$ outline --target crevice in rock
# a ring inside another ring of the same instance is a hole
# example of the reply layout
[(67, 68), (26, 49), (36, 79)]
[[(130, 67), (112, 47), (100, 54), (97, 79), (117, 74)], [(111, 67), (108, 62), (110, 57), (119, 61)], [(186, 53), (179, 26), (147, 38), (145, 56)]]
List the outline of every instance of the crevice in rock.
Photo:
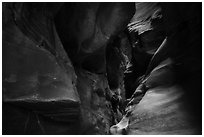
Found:
[(3, 53), (3, 72), (2, 77), (3, 91), (3, 134), (118, 134), (188, 134), (199, 134), (202, 126), (200, 122), (202, 118), (201, 113), (201, 75), (202, 71), (201, 54), (202, 43), (201, 34), (201, 4), (191, 3), (117, 3), (3, 3), (3, 40), (2, 45)]

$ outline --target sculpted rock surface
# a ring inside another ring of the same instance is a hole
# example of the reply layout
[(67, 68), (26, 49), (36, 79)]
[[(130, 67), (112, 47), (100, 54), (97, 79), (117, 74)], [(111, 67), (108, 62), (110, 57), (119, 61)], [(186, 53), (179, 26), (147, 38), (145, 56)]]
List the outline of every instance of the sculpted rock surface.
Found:
[[(201, 54), (202, 56), (201, 49), (201, 30), (198, 28), (201, 28), (201, 3), (188, 3), (184, 4), (180, 3), (160, 3), (162, 10), (163, 20), (166, 37), (160, 46), (156, 51), (150, 61), (146, 71), (143, 76), (137, 81), (140, 85), (145, 84), (148, 89), (142, 99), (134, 102), (126, 108), (126, 113), (125, 117), (129, 119), (129, 126), (124, 128), (126, 130), (126, 134), (196, 134), (201, 134), (202, 129), (201, 128), (202, 114), (201, 109), (202, 103), (201, 95), (202, 91), (201, 78)], [(116, 130), (115, 133), (123, 134), (123, 133)], [(135, 96), (133, 100), (138, 98), (140, 96)], [(122, 123), (123, 119), (118, 123)]]
[(3, 107), (3, 134), (108, 134), (110, 125), (115, 119), (110, 101), (112, 96), (106, 96), (111, 95), (106, 76), (106, 45), (111, 37), (123, 32), (126, 26), (134, 13), (134, 3), (4, 3), (3, 6)]

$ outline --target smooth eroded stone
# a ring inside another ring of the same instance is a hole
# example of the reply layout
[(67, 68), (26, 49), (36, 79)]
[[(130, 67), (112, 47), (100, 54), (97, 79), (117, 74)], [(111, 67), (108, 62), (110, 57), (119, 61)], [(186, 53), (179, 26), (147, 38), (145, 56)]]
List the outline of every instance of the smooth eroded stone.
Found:
[[(58, 109), (62, 112), (71, 112), (78, 115), (78, 105), (80, 101), (75, 85), (76, 80), (76, 76), (72, 65), (68, 57), (64, 53), (62, 46), (57, 35), (53, 24), (46, 24), (49, 28), (53, 30), (53, 35), (55, 40), (54, 46), (52, 42), (46, 42), (50, 40), (45, 38), (46, 33), (44, 34), (39, 33), (39, 37), (41, 38), (41, 41), (35, 41), (30, 34), (33, 32), (38, 33), (38, 30), (32, 30), (27, 23), (27, 28), (22, 31), (22, 28), (15, 24), (12, 18), (11, 14), (11, 10), (8, 10), (6, 3), (4, 6), (3, 26), (3, 40), (2, 47), (3, 53), (2, 57), (3, 59), (2, 68), (3, 74), (2, 78), (3, 84), (3, 102), (10, 103), (28, 108), (34, 110), (46, 111), (48, 113), (57, 113)], [(55, 47), (56, 49), (56, 56), (48, 49), (47, 51), (46, 47)], [(31, 33), (25, 33), (25, 31), (31, 31)], [(49, 46), (43, 46), (47, 44)]]
[(174, 71), (172, 64), (173, 66), (173, 62), (172, 59), (169, 58), (163, 61), (156, 67), (155, 67), (147, 78), (145, 84), (146, 82), (146, 86), (149, 87), (153, 88), (159, 86), (170, 86), (174, 83), (175, 79), (175, 75), (173, 69)]
[(183, 98), (184, 92), (182, 88), (178, 86), (175, 85), (168, 88), (160, 88), (162, 87), (152, 89), (148, 91), (139, 104), (134, 106), (134, 111), (132, 112), (132, 116), (130, 116), (129, 131), (128, 135), (129, 134), (163, 134), (199, 134), (200, 131), (198, 129), (193, 123), (195, 119), (195, 117), (189, 113), (189, 111), (186, 107), (184, 101), (183, 103)]

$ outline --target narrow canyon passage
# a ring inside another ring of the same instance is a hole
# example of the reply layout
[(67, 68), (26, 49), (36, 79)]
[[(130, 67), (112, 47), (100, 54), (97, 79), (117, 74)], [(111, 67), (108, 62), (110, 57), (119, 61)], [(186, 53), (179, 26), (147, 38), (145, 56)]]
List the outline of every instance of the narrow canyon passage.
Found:
[(34, 3), (18, 2), (12, 3), (2, 2), (2, 134), (7, 135), (129, 135), (149, 135), (202, 134), (202, 32), (202, 3), (193, 3), (133, 2), (84, 2)]

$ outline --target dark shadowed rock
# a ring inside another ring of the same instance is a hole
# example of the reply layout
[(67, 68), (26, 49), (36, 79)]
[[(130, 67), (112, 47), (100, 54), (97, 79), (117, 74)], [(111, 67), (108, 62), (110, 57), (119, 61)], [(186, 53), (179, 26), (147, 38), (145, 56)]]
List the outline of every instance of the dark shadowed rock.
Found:
[[(77, 74), (78, 78), (77, 83), (77, 89), (80, 96), (81, 102), (81, 130), (80, 134), (108, 134), (110, 126), (112, 122), (113, 118), (113, 114), (110, 101), (106, 99), (105, 95), (106, 93), (106, 89), (108, 88), (108, 84), (107, 79), (104, 75), (99, 75), (82, 70), (77, 70)], [(100, 94), (99, 92), (100, 89)]]
[(55, 19), (57, 31), (58, 31), (60, 38), (74, 65), (78, 67), (81, 67), (89, 71), (96, 73), (105, 73), (105, 62), (106, 64), (105, 57), (106, 45), (110, 40), (112, 36), (115, 36), (124, 31), (127, 25), (135, 12), (135, 8), (134, 3), (66, 3), (61, 9)]
[[(20, 112), (22, 107), (27, 110), (26, 115), (31, 111), (30, 114), (34, 111), (36, 115), (40, 114), (56, 121), (72, 122), (78, 119), (80, 112), (79, 107), (80, 99), (75, 86), (76, 84), (76, 76), (72, 64), (66, 54), (55, 30), (52, 18), (42, 14), (42, 9), (45, 10), (46, 6), (42, 4), (37, 6), (33, 3), (29, 4), (19, 3), (4, 3), (3, 18), (3, 56), (3, 78), (2, 76), (3, 84), (3, 104), (8, 104), (16, 106), (15, 111), (19, 110)], [(10, 128), (3, 122), (4, 134), (13, 134), (24, 133), (16, 130), (15, 128), (15, 121), (10, 121)], [(8, 120), (10, 116), (17, 117), (22, 112), (9, 114), (9, 110), (3, 113), (3, 119)], [(42, 134), (51, 134), (49, 130)], [(32, 20), (34, 18), (39, 15), (39, 20), (36, 19)], [(34, 134), (36, 133), (24, 131), (29, 134)], [(11, 128), (15, 131), (9, 132)], [(47, 23), (43, 21), (47, 19)], [(40, 129), (32, 129), (34, 131)], [(20, 8), (16, 7), (14, 6), (20, 6)]]
[[(163, 11), (162, 11), (167, 39), (166, 38), (154, 54), (151, 60), (141, 83), (144, 83), (149, 89), (139, 103), (135, 102), (127, 108), (127, 113), (129, 116), (128, 134), (175, 134), (201, 134), (202, 130), (202, 126), (201, 122), (202, 117), (201, 106), (202, 102), (201, 95), (202, 91), (201, 78), (201, 44), (201, 7), (201, 3), (160, 3)], [(119, 123), (122, 123), (122, 119)]]

